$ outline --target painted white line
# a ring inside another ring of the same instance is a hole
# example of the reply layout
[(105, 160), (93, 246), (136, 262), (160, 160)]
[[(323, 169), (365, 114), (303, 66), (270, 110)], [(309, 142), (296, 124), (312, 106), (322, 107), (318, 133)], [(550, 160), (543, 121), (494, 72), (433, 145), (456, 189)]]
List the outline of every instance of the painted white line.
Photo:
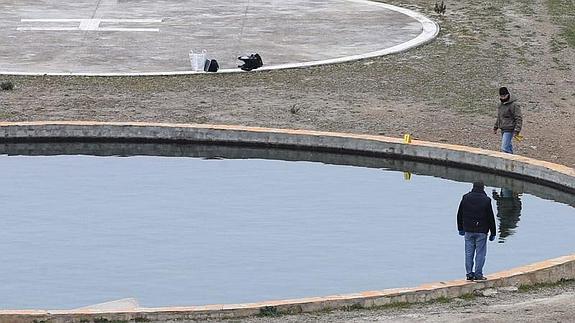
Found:
[[(418, 21), (421, 25), (421, 33), (414, 39), (398, 45), (380, 50), (362, 54), (324, 60), (295, 63), (290, 63), (267, 66), (251, 71), (253, 72), (306, 67), (346, 62), (382, 56), (406, 51), (413, 48), (426, 44), (436, 38), (440, 30), (439, 25), (422, 14), (411, 10), (384, 3), (367, 0), (346, 0), (352, 2), (372, 5), (377, 6), (401, 13), (410, 17)], [(182, 75), (205, 74), (206, 72), (188, 71), (151, 72), (129, 73), (83, 73), (79, 72), (63, 73), (19, 72), (0, 71), (0, 75), (16, 75), (35, 76), (42, 75), (65, 76), (159, 76)], [(237, 73), (245, 72), (237, 68), (232, 69), (222, 69), (215, 73), (207, 73), (208, 74)]]
[(158, 28), (124, 28), (104, 27), (100, 27), (96, 29), (83, 29), (79, 27), (18, 27), (16, 31), (77, 31), (81, 30), (98, 31), (102, 31), (113, 32), (117, 31), (124, 32), (158, 32), (161, 30)]
[(163, 19), (99, 19), (103, 22), (122, 23), (161, 23), (165, 20)]
[(86, 19), (22, 19), (19, 21), (24, 22), (80, 22)]
[(159, 28), (140, 28), (118, 27), (100, 27), (101, 22), (110, 23), (128, 23), (126, 24), (135, 23), (141, 24), (143, 23), (147, 24), (152, 23), (162, 23), (164, 19), (21, 19), (21, 22), (38, 23), (38, 22), (45, 23), (65, 23), (74, 22), (79, 23), (79, 27), (18, 27), (17, 31), (79, 31), (77, 30), (86, 31), (108, 31), (131, 32), (160, 32)]
[[(126, 18), (128, 19), (93, 19), (98, 20), (102, 22), (106, 22), (137, 23), (162, 23), (164, 19), (132, 19)], [(91, 20), (89, 19), (74, 18), (72, 19), (24, 19), (24, 18), (19, 21), (24, 22), (81, 22), (85, 20)]]
[(101, 21), (98, 19), (85, 19), (81, 21), (79, 27), (80, 30), (91, 31), (98, 30)]
[(107, 27), (99, 27), (99, 28), (95, 30), (100, 31), (117, 31), (136, 32), (158, 32), (161, 30), (158, 28), (125, 28)]
[(79, 27), (19, 27), (18, 26), (17, 31), (76, 31), (80, 30)]

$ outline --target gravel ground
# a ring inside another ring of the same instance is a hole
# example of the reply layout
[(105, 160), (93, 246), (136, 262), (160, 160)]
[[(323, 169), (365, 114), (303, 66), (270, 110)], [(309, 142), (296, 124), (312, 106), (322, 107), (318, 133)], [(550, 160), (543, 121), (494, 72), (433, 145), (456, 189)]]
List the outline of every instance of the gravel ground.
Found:
[[(518, 98), (524, 113), (524, 141), (515, 144), (518, 154), (575, 167), (575, 19), (563, 13), (575, 11), (574, 2), (565, 0), (537, 0), (447, 1), (447, 14), (439, 17), (432, 11), (433, 1), (412, 0), (386, 2), (420, 11), (437, 20), (443, 30), (434, 42), (401, 54), (349, 63), (293, 70), (252, 72), (233, 75), (213, 74), (196, 76), (127, 78), (43, 77), (0, 76), (0, 81), (12, 80), (16, 88), (12, 91), (0, 91), (0, 121), (56, 120), (140, 121), (159, 122), (229, 124), (380, 134), (398, 137), (410, 132), (417, 139), (451, 143), (498, 150), (499, 138), (492, 131), (498, 97), (498, 87), (506, 84)], [(497, 296), (413, 306), (405, 309), (390, 308), (366, 311), (336, 312), (324, 314), (280, 317), (281, 321), (452, 321), (507, 320), (534, 321), (571, 321), (575, 316), (575, 284), (569, 283), (557, 287), (540, 289), (526, 293), (498, 293)], [(267, 321), (271, 318), (251, 319), (252, 322)]]
[(509, 322), (513, 321), (526, 322), (573, 322), (575, 317), (575, 281), (570, 281), (550, 286), (541, 286), (531, 289), (521, 289), (517, 291), (511, 291), (503, 289), (490, 290), (491, 296), (472, 295), (468, 297), (422, 304), (388, 306), (380, 309), (337, 311), (321, 313), (252, 318), (240, 321), (228, 320), (224, 322), (243, 322), (247, 323), (280, 322), (423, 322)]

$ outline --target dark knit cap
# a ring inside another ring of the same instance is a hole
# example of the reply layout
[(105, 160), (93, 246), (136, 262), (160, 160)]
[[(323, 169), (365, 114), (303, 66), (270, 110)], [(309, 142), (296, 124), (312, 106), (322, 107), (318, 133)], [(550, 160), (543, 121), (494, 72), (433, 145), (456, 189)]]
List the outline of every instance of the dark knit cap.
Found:
[(476, 182), (474, 182), (473, 185), (473, 190), (479, 190), (483, 191), (484, 189), (484, 183), (480, 181)]
[(500, 87), (499, 92), (500, 95), (508, 95), (509, 93), (508, 89), (505, 87)]

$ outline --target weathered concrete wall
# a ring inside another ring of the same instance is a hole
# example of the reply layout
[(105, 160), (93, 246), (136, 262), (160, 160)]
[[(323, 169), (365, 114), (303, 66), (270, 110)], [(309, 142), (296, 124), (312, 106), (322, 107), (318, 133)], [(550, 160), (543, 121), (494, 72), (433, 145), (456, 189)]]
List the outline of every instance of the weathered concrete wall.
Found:
[(154, 141), (177, 141), (236, 144), (282, 147), (290, 147), (302, 149), (348, 152), (354, 152), (364, 154), (385, 155), (405, 159), (415, 159), (477, 168), (554, 183), (575, 192), (575, 170), (569, 167), (519, 156), (475, 148), (413, 140), (412, 144), (404, 144), (401, 139), (388, 137), (298, 130), (287, 130), (234, 126), (134, 123), (61, 122), (29, 122), (27, 123), (0, 123), (0, 140), (22, 141), (27, 140), (109, 140), (124, 141), (128, 140), (145, 142)]
[[(225, 126), (131, 123), (61, 122), (31, 122), (27, 123), (0, 123), (0, 140), (13, 142), (62, 140), (79, 141), (96, 140), (152, 142), (157, 141), (176, 141), (292, 148), (319, 151), (330, 151), (422, 160), (482, 169), (513, 176), (522, 177), (535, 182), (551, 184), (567, 193), (575, 193), (575, 170), (567, 167), (524, 157), (474, 148), (418, 141), (405, 145), (401, 139), (376, 136), (294, 130), (269, 129), (234, 126)], [(92, 322), (96, 319), (106, 319), (110, 321), (161, 321), (212, 318), (234, 318), (267, 313), (298, 313), (350, 307), (370, 308), (398, 302), (422, 302), (444, 297), (451, 298), (467, 294), (476, 290), (493, 287), (514, 286), (556, 282), (562, 279), (575, 279), (575, 255), (570, 255), (490, 275), (488, 281), (474, 282), (458, 280), (428, 284), (413, 288), (389, 289), (381, 291), (370, 291), (351, 294), (246, 304), (239, 304), (160, 308), (137, 308), (119, 312), (98, 310), (54, 311), (25, 310), (17, 311), (0, 311), (0, 323), (38, 322), (43, 321), (56, 323), (73, 322)]]

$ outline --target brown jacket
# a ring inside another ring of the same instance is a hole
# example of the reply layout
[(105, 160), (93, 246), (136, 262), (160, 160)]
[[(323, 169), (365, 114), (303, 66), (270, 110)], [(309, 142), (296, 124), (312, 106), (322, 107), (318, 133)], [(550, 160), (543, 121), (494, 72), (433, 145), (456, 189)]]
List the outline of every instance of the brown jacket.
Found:
[(499, 104), (498, 109), (498, 115), (494, 126), (494, 130), (500, 129), (503, 131), (520, 133), (522, 126), (522, 115), (520, 107), (516, 100), (512, 95), (507, 102)]

